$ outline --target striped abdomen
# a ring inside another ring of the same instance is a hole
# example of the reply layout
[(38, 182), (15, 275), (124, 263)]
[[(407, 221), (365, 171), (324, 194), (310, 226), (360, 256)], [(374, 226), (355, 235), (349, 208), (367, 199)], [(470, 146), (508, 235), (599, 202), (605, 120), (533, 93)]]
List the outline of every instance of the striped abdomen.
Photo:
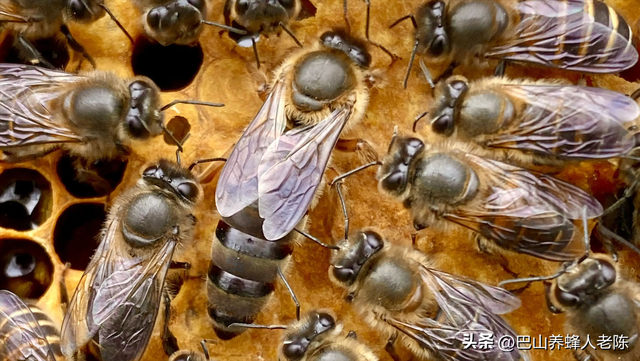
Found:
[[(35, 361), (48, 361), (47, 355), (52, 355), (58, 360), (62, 360), (62, 355), (60, 347), (60, 334), (58, 329), (50, 318), (41, 310), (35, 306), (30, 306), (30, 308), (10, 309), (2, 309), (0, 310), (8, 315), (9, 319), (3, 319), (0, 324), (0, 344), (4, 343), (9, 347), (0, 347), (0, 360), (6, 361), (23, 360), (25, 356), (29, 355), (33, 356)], [(47, 341), (48, 345), (43, 342), (43, 338)]]
[(279, 268), (283, 269), (293, 249), (292, 233), (276, 241), (266, 241), (261, 234), (262, 222), (254, 206), (250, 206), (231, 217), (221, 219), (217, 226), (211, 253), (211, 261), (208, 273), (207, 290), (209, 303), (208, 312), (213, 321), (216, 334), (222, 339), (230, 339), (240, 333), (239, 329), (230, 330), (227, 326), (232, 323), (252, 323), (256, 316), (265, 305), (274, 290)]

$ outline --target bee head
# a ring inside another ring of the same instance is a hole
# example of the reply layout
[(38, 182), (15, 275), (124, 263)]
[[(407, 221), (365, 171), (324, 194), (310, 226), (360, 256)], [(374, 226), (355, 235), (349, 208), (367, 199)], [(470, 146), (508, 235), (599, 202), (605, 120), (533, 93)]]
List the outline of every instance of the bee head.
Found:
[(163, 123), (164, 119), (163, 114), (160, 110), (159, 100), (160, 91), (157, 87), (151, 80), (144, 78), (138, 78), (129, 85), (130, 97), (130, 105), (125, 120), (125, 128), (127, 133), (132, 137), (138, 139), (146, 139), (157, 136), (163, 132)]
[(281, 350), (284, 357), (290, 361), (296, 361), (302, 359), (307, 352), (311, 343), (325, 333), (335, 328), (336, 324), (335, 319), (330, 313), (313, 311), (295, 327), (296, 329), (284, 337)]
[[(236, 0), (234, 8), (238, 18), (237, 21), (241, 22), (243, 26), (249, 27), (253, 31), (257, 31), (256, 25), (262, 26), (262, 30), (266, 30), (279, 27), (279, 22), (287, 23), (296, 17), (299, 7), (296, 0)], [(250, 25), (255, 24), (254, 27)]]
[(145, 29), (150, 36), (159, 43), (164, 46), (172, 44), (190, 45), (196, 42), (203, 28), (202, 24), (203, 16), (206, 12), (206, 2), (203, 0), (177, 0), (167, 4), (155, 7), (148, 11), (146, 15)]
[(436, 98), (438, 102), (437, 110), (434, 113), (434, 117), (431, 122), (432, 130), (437, 133), (442, 135), (449, 136), (453, 134), (457, 118), (459, 114), (459, 104), (468, 90), (468, 83), (467, 79), (459, 76), (453, 76), (439, 83), (436, 90)]
[(90, 23), (95, 21), (101, 18), (105, 15), (104, 4), (104, 0), (69, 0), (67, 6), (67, 11), (70, 18), (74, 21), (81, 23)]
[(577, 307), (584, 303), (590, 296), (610, 286), (615, 282), (617, 273), (614, 264), (607, 260), (588, 258), (577, 266), (574, 270), (559, 277), (557, 281), (557, 287), (555, 287), (554, 296), (563, 307)]
[(409, 137), (400, 137), (394, 136), (390, 144), (388, 152), (389, 155), (380, 168), (378, 172), (378, 178), (380, 186), (383, 190), (393, 195), (399, 196), (405, 192), (409, 184), (412, 167), (415, 162), (423, 152), (425, 148), (424, 142), (420, 139)]
[(167, 160), (160, 160), (158, 163), (150, 166), (144, 170), (142, 176), (144, 181), (158, 186), (165, 189), (169, 188), (182, 199), (191, 203), (196, 203), (199, 198), (201, 193), (201, 189), (194, 176), (186, 169), (181, 167), (175, 163)]
[(427, 3), (419, 8), (416, 18), (418, 25), (415, 36), (418, 43), (418, 52), (424, 54), (436, 57), (449, 53), (450, 49), (450, 43), (449, 38), (445, 30), (444, 17), (446, 6), (444, 1), (440, 0), (434, 0)]
[(348, 35), (343, 31), (337, 30), (325, 32), (320, 38), (321, 44), (328, 48), (339, 50), (343, 52), (353, 61), (359, 66), (366, 69), (370, 66), (371, 60), (371, 56), (368, 52), (364, 43)]
[(335, 280), (347, 286), (352, 285), (356, 280), (360, 272), (368, 260), (380, 251), (384, 246), (384, 240), (381, 235), (376, 232), (368, 230), (358, 232), (352, 237), (353, 241), (347, 243), (340, 253), (332, 263), (332, 273)]

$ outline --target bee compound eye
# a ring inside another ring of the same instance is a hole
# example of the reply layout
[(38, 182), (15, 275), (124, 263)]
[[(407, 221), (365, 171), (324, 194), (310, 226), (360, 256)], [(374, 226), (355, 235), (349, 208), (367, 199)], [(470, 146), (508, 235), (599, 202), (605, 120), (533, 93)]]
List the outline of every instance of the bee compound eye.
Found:
[(283, 8), (288, 9), (293, 9), (295, 6), (295, 0), (280, 0), (278, 1)]
[(368, 255), (372, 251), (374, 252), (382, 248), (383, 244), (383, 240), (380, 234), (370, 231), (368, 231), (364, 233), (364, 234), (366, 245), (365, 243), (367, 250), (368, 248)]
[(142, 121), (136, 116), (131, 115), (126, 118), (126, 126), (128, 131), (134, 138), (145, 139), (150, 137), (150, 133), (144, 125)]
[(355, 272), (351, 269), (346, 267), (340, 266), (334, 266), (333, 273), (335, 278), (339, 281), (344, 283), (348, 283), (352, 280), (354, 273)]
[(326, 329), (333, 327), (335, 324), (335, 319), (330, 315), (326, 313), (319, 313), (318, 316), (318, 323)]
[(447, 114), (444, 114), (437, 118), (432, 124), (432, 128), (434, 132), (447, 135), (452, 131), (453, 127), (453, 120), (451, 116)]
[(429, 50), (432, 56), (438, 56), (442, 55), (445, 51), (447, 45), (445, 36), (443, 35), (436, 35), (430, 45)]
[(163, 15), (163, 13), (166, 13), (166, 9), (163, 7), (158, 7), (151, 9), (147, 14), (147, 24), (148, 24), (150, 28), (155, 29), (159, 28), (161, 19)]
[(612, 285), (615, 282), (616, 278), (616, 272), (615, 268), (611, 263), (604, 261), (599, 261), (601, 268), (601, 273), (603, 282), (604, 280), (604, 285), (601, 285), (601, 289), (602, 288)]
[(467, 86), (466, 82), (459, 80), (455, 80), (457, 81), (452, 81), (450, 84), (451, 88), (452, 88), (458, 91), (462, 91), (466, 89), (467, 87)]
[(561, 305), (568, 307), (573, 307), (579, 304), (580, 302), (580, 297), (571, 293), (561, 291), (558, 287), (555, 294), (558, 301)]
[(146, 176), (151, 176), (155, 174), (159, 169), (158, 167), (154, 166), (150, 166), (143, 171), (143, 175)]
[(205, 7), (205, 3), (204, 0), (188, 0), (188, 3), (197, 8), (198, 9), (202, 9)]
[(90, 14), (89, 9), (84, 4), (81, 0), (70, 0), (68, 4), (68, 7), (69, 11), (74, 19), (82, 19), (86, 18), (91, 15)]
[(180, 184), (179, 184), (177, 188), (178, 192), (183, 196), (188, 199), (192, 199), (197, 197), (199, 192), (197, 186), (194, 184), (190, 182), (184, 182)]
[(283, 352), (284, 356), (291, 360), (297, 360), (303, 357), (305, 352), (306, 352), (306, 347), (305, 347), (298, 342), (292, 342), (285, 344), (283, 347)]

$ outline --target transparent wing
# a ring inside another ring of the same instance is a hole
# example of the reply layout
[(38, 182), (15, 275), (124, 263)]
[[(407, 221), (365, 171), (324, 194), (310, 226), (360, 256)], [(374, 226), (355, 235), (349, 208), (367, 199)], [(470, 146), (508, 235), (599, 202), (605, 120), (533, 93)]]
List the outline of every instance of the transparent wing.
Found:
[(443, 214), (444, 218), (473, 230), (504, 248), (542, 258), (557, 261), (566, 261), (573, 260), (584, 253), (582, 238), (574, 235), (576, 228), (572, 220), (581, 220), (584, 208), (588, 219), (599, 217), (604, 212), (599, 202), (579, 188), (544, 174), (537, 173), (496, 161), (487, 159), (470, 154), (465, 154), (466, 159), (477, 174), (482, 174), (483, 189), (490, 191), (480, 199), (457, 207), (455, 212)]
[(286, 126), (285, 99), (285, 85), (283, 81), (279, 81), (275, 85), (265, 102), (249, 126), (238, 141), (222, 170), (216, 189), (216, 206), (219, 213), (224, 217), (229, 217), (258, 200), (258, 168), (265, 152), (271, 144), (278, 141)]
[(83, 77), (59, 71), (49, 70), (31, 66), (8, 64), (0, 64), (0, 149), (5, 148), (52, 143), (82, 142), (82, 138), (71, 130), (56, 122), (50, 111), (51, 107), (50, 102), (62, 95), (66, 88), (64, 83), (72, 83), (83, 79)]
[(71, 301), (61, 331), (61, 344), (64, 355), (70, 357), (94, 338), (99, 344), (103, 361), (127, 360), (138, 361), (146, 348), (153, 329), (160, 304), (162, 290), (176, 242), (170, 237), (161, 248), (150, 253), (148, 257), (140, 257), (132, 258), (126, 254), (120, 254), (112, 243), (120, 240), (114, 238), (119, 222), (115, 219), (105, 230), (101, 243), (79, 284)]
[[(394, 319), (387, 319), (390, 324), (416, 341), (423, 347), (430, 350), (444, 360), (459, 361), (494, 360), (515, 361), (521, 359), (522, 355), (517, 349), (511, 352), (501, 351), (497, 345), (500, 338), (504, 336), (511, 336), (515, 341), (516, 335), (513, 329), (498, 315), (517, 309), (520, 305), (520, 300), (503, 289), (484, 284), (467, 278), (450, 274), (421, 266), (420, 271), (421, 278), (434, 297), (439, 307), (439, 311), (435, 318), (425, 317), (414, 323), (409, 323)], [(464, 339), (471, 339), (477, 342), (481, 339), (481, 335), (488, 335), (493, 341), (493, 347), (482, 348), (472, 347), (465, 347)]]
[(628, 129), (640, 115), (640, 109), (635, 101), (623, 94), (599, 88), (594, 88), (559, 85), (527, 85), (505, 84), (501, 87), (512, 96), (519, 98), (526, 104), (519, 122), (511, 127), (507, 127), (494, 136), (490, 136), (485, 139), (485, 144), (490, 147), (520, 149), (528, 150), (559, 157), (580, 158), (608, 158), (624, 155), (635, 146), (635, 137)]
[(334, 147), (343, 128), (351, 115), (352, 107), (346, 106), (332, 112), (329, 116), (316, 125), (294, 130), (284, 134), (277, 143), (273, 143), (265, 153), (259, 167), (259, 214), (264, 219), (263, 232), (267, 240), (275, 240), (283, 237), (291, 231), (305, 215), (312, 201)]
[[(490, 49), (485, 55), (489, 57), (495, 57), (510, 60), (531, 62), (570, 70), (597, 73), (608, 73), (619, 72), (632, 66), (638, 61), (638, 54), (631, 42), (618, 32), (613, 32), (609, 27), (599, 23), (585, 11), (585, 0), (550, 1), (532, 0), (525, 0), (516, 3), (515, 7), (521, 18), (514, 35), (507, 43)], [(581, 48), (582, 44), (588, 44), (587, 52), (583, 52)]]
[(10, 291), (0, 290), (0, 336), (0, 356), (3, 360), (10, 355), (13, 355), (7, 360), (25, 360), (34, 355), (38, 355), (38, 360), (56, 361), (45, 335), (31, 311), (29, 307), (17, 296)]

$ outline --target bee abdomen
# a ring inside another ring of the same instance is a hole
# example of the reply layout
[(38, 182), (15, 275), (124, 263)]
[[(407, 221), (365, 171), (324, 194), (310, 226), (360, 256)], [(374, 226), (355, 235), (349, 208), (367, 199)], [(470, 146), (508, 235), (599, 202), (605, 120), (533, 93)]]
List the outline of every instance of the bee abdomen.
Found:
[[(572, 239), (574, 234), (574, 224), (559, 214), (558, 215), (537, 219), (523, 219), (523, 221), (513, 225), (500, 224), (504, 221), (498, 219), (488, 220), (480, 226), (479, 233), (483, 236), (493, 241), (502, 248), (520, 253), (529, 254), (545, 259), (556, 261), (570, 261), (574, 259), (574, 256), (565, 251)], [(502, 229), (507, 229), (511, 231), (504, 232), (498, 231)]]
[(208, 312), (214, 323), (214, 328), (219, 337), (226, 339), (235, 337), (241, 330), (236, 329), (232, 331), (227, 327), (232, 323), (251, 323), (266, 303), (275, 288), (275, 284), (278, 273), (278, 267), (282, 267), (293, 250), (288, 236), (278, 241), (268, 241), (245, 233), (233, 227), (222, 220), (218, 223), (215, 240), (212, 247), (211, 260), (208, 275), (207, 289), (209, 301)]
[[(35, 324), (32, 318), (27, 315), (29, 309), (22, 309), (13, 311), (9, 310), (0, 310), (8, 314), (9, 317), (14, 323), (8, 321), (0, 325), (0, 341), (5, 344), (12, 344), (19, 345), (17, 349), (8, 349), (10, 355), (5, 355), (0, 352), (0, 359), (5, 360), (9, 360), (13, 359), (11, 355), (27, 354), (42, 355), (47, 354), (46, 345), (40, 345), (36, 343), (36, 339), (41, 335), (33, 335), (25, 340), (23, 327), (29, 326), (33, 330), (39, 331), (46, 338), (49, 348), (57, 359), (62, 359), (62, 353), (60, 347), (60, 335), (58, 329), (50, 318), (41, 310), (35, 306), (30, 306), (31, 312), (37, 321)], [(35, 347), (43, 350), (34, 352)]]

